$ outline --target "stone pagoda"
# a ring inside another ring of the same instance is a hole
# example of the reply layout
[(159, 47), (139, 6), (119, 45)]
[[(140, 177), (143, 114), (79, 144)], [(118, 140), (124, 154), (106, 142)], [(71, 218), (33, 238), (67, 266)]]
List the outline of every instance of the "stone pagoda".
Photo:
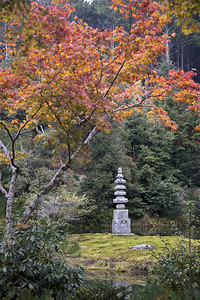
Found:
[(125, 209), (125, 203), (129, 202), (128, 201), (128, 200), (129, 199), (125, 198), (126, 194), (126, 185), (125, 187), (126, 181), (122, 173), (122, 168), (118, 168), (118, 172), (117, 179), (113, 182), (116, 184), (115, 189), (116, 190), (114, 194), (116, 197), (113, 201), (116, 205), (116, 209), (114, 209), (114, 217), (112, 223), (112, 233), (118, 235), (127, 235), (131, 234), (131, 227), (130, 220), (128, 217), (128, 209)]

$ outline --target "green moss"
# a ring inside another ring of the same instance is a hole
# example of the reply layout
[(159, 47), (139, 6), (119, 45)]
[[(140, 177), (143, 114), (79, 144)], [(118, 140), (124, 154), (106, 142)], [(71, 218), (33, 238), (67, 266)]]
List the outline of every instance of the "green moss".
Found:
[(104, 271), (106, 270), (112, 272), (122, 272), (129, 273), (137, 270), (142, 271), (148, 272), (148, 270), (152, 265), (155, 261), (155, 259), (152, 255), (152, 251), (147, 249), (136, 250), (131, 248), (137, 245), (142, 244), (147, 244), (152, 246), (153, 250), (161, 252), (165, 251), (166, 247), (165, 242), (164, 244), (163, 239), (169, 243), (172, 246), (178, 245), (179, 241), (183, 239), (182, 237), (173, 236), (169, 237), (162, 238), (157, 236), (144, 236), (130, 235), (124, 236), (109, 234), (95, 233), (97, 234), (75, 234), (71, 236), (71, 239), (79, 242), (81, 249), (81, 256), (77, 258), (68, 258), (70, 261), (70, 263), (76, 263), (80, 264), (84, 267), (86, 271), (99, 270)]

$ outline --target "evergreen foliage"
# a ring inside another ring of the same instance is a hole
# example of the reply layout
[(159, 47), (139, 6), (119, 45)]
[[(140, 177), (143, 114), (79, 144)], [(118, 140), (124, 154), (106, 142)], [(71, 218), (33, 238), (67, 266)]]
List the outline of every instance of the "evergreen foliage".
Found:
[[(99, 221), (98, 215), (101, 209), (106, 206), (112, 208), (114, 207), (112, 202), (114, 183), (117, 167), (122, 166), (125, 177), (127, 180), (127, 196), (129, 200), (127, 205), (131, 217), (142, 217), (146, 212), (152, 215), (174, 218), (183, 213), (183, 201), (181, 195), (181, 189), (186, 187), (192, 179), (193, 187), (200, 183), (193, 179), (198, 178), (199, 165), (192, 163), (195, 156), (198, 163), (199, 152), (198, 139), (199, 133), (193, 129), (198, 119), (194, 114), (186, 113), (179, 114), (176, 110), (177, 104), (169, 100), (166, 105), (171, 105), (171, 111), (173, 117), (181, 124), (177, 132), (170, 132), (160, 125), (151, 123), (145, 115), (135, 114), (126, 120), (123, 128), (119, 126), (115, 125), (115, 129), (109, 134), (99, 133), (94, 140), (91, 146), (91, 161), (84, 168), (85, 177), (81, 184), (83, 190), (89, 198), (95, 199), (98, 210), (91, 215), (90, 222), (92, 222), (94, 216)], [(182, 136), (187, 133), (186, 137), (182, 144), (186, 142), (184, 150), (184, 155), (179, 155), (180, 147), (177, 141), (177, 136)], [(182, 123), (183, 116), (196, 122), (191, 123), (191, 132), (186, 130), (189, 125), (188, 121)], [(191, 141), (189, 147), (187, 147), (187, 140)], [(184, 165), (187, 156), (187, 166)], [(177, 111), (183, 110), (184, 112), (184, 106)], [(190, 156), (192, 150), (193, 152), (193, 157)], [(90, 225), (87, 220), (85, 224)], [(129, 170), (127, 173), (127, 166)], [(104, 223), (102, 218), (102, 224)]]
[(118, 168), (121, 167), (123, 168), (123, 173), (128, 181), (130, 185), (132, 181), (135, 173), (135, 168), (133, 163), (130, 157), (126, 153), (126, 146), (127, 138), (125, 133), (122, 127), (116, 124), (115, 123), (113, 129), (108, 135), (102, 132), (97, 134), (91, 144), (91, 161), (85, 165), (84, 170), (86, 176), (82, 182), (82, 191), (85, 192), (88, 197), (95, 200), (99, 208), (113, 207), (112, 198), (113, 200), (113, 195), (114, 181), (116, 178)]
[[(199, 117), (195, 114), (185, 112), (181, 111), (181, 109), (176, 106), (177, 122), (179, 126), (179, 130), (175, 134), (174, 154), (172, 158), (173, 159), (173, 163), (176, 168), (180, 170), (177, 177), (184, 184), (188, 186), (192, 185), (193, 186), (199, 186), (200, 166), (200, 149), (199, 145), (200, 139), (200, 132), (195, 130), (195, 125), (199, 121)], [(172, 111), (173, 114), (173, 108)]]
[(124, 28), (128, 29), (129, 24), (124, 19), (120, 13), (112, 10), (108, 7), (110, 7), (112, 3), (110, 0), (94, 0), (89, 3), (88, 1), (80, 0), (70, 0), (69, 2), (76, 10), (75, 15), (79, 18), (77, 19), (81, 19), (85, 22), (90, 26), (94, 28), (99, 28), (100, 30), (109, 29), (113, 30), (115, 27), (119, 26), (124, 26)]
[[(138, 212), (143, 213), (147, 212), (153, 215), (166, 216), (176, 216), (180, 211), (178, 196), (179, 186), (178, 186), (175, 178), (178, 171), (175, 169), (171, 161), (173, 151), (174, 133), (166, 130), (160, 124), (153, 124), (144, 116), (139, 114), (128, 118), (125, 123), (125, 129), (127, 133), (131, 147), (129, 150), (129, 154), (132, 158), (137, 169), (134, 187), (128, 191), (130, 211), (137, 217)], [(139, 209), (134, 212), (133, 208), (135, 205)]]
[(147, 211), (150, 215), (155, 214), (161, 217), (165, 217), (174, 218), (181, 214), (181, 204), (180, 200), (178, 196), (180, 191), (180, 188), (173, 177), (169, 177), (169, 178), (162, 180), (159, 178), (155, 178), (153, 183), (150, 185), (145, 194), (145, 198), (147, 205)]
[[(76, 290), (82, 281), (82, 276), (83, 272), (81, 268), (72, 268), (67, 262), (64, 253), (60, 250), (62, 241), (66, 243), (66, 236), (61, 229), (43, 224), (37, 224), (35, 226), (23, 229), (21, 225), (13, 237), (13, 238), (6, 243), (4, 239), (0, 245), (0, 296), (1, 298), (5, 296), (9, 299), (16, 299), (25, 288), (31, 291), (32, 297), (40, 297), (48, 291), (49, 291), (54, 299), (66, 299), (68, 294)], [(77, 244), (67, 246), (68, 253), (74, 253), (78, 249)]]

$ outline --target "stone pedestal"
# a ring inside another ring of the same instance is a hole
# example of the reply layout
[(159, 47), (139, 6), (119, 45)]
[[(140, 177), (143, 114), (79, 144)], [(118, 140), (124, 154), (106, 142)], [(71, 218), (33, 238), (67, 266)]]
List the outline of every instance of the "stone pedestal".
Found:
[(130, 220), (128, 217), (128, 209), (115, 209), (114, 212), (114, 217), (112, 221), (112, 233), (115, 234), (123, 235), (127, 235), (131, 234), (131, 225)]
[(112, 233), (117, 235), (127, 235), (131, 234), (131, 223), (129, 218), (128, 217), (128, 209), (125, 209), (125, 203), (129, 202), (128, 201), (128, 200), (129, 199), (125, 198), (126, 194), (126, 187), (125, 185), (126, 181), (123, 177), (122, 170), (121, 168), (118, 168), (118, 173), (117, 178), (115, 181), (116, 186), (115, 187), (116, 192), (113, 194), (117, 197), (112, 201), (116, 204), (116, 209), (114, 210), (114, 214), (112, 224)]

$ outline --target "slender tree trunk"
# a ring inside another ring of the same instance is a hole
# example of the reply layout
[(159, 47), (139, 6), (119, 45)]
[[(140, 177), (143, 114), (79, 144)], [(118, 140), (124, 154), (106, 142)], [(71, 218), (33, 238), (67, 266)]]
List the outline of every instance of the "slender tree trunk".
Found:
[(183, 58), (184, 54), (184, 46), (182, 43), (181, 48), (181, 68), (183, 71), (184, 67), (184, 56)]
[(8, 194), (7, 198), (6, 196), (6, 227), (7, 233), (8, 235), (12, 233), (13, 225), (12, 209), (13, 198), (11, 194)]
[(167, 44), (166, 55), (166, 63), (169, 64), (170, 62), (170, 56), (169, 47), (169, 43), (167, 40)]
[(18, 169), (12, 166), (12, 176), (10, 184), (10, 187), (8, 192), (6, 196), (6, 224), (7, 234), (11, 234), (13, 229), (13, 202), (15, 195), (16, 184), (17, 178), (17, 173)]
[(179, 46), (178, 44), (177, 57), (177, 62), (178, 70), (180, 65), (179, 62), (180, 58), (179, 57)]
[(190, 69), (190, 61), (189, 52), (189, 48), (187, 45), (187, 70), (189, 73)]
[(2, 186), (1, 181), (1, 176), (2, 174), (0, 169), (0, 190), (4, 195), (6, 199), (6, 223), (7, 235), (9, 235), (12, 233), (13, 227), (13, 218), (12, 213), (13, 213), (12, 209), (13, 205), (13, 201), (15, 196), (16, 183), (18, 175), (18, 168), (14, 163), (13, 158), (12, 158), (8, 149), (0, 139), (0, 147), (4, 152), (6, 156), (6, 157), (9, 161), (12, 174), (11, 176), (11, 180), (9, 186), (9, 190), (7, 190)]
[[(166, 50), (166, 54), (165, 55), (166, 59), (166, 63), (169, 64), (170, 62), (170, 54), (169, 47), (169, 43), (167, 40), (166, 47), (167, 47)], [(166, 32), (169, 33), (169, 28), (167, 25)]]
[[(17, 168), (12, 167), (12, 177), (11, 179), (9, 191), (6, 191), (2, 186), (0, 182), (0, 190), (4, 195), (6, 199), (6, 225), (7, 235), (9, 235), (12, 233), (13, 227), (13, 202), (15, 194), (16, 183), (17, 177)], [(1, 171), (0, 174), (1, 175)], [(1, 179), (1, 176), (0, 177)]]

